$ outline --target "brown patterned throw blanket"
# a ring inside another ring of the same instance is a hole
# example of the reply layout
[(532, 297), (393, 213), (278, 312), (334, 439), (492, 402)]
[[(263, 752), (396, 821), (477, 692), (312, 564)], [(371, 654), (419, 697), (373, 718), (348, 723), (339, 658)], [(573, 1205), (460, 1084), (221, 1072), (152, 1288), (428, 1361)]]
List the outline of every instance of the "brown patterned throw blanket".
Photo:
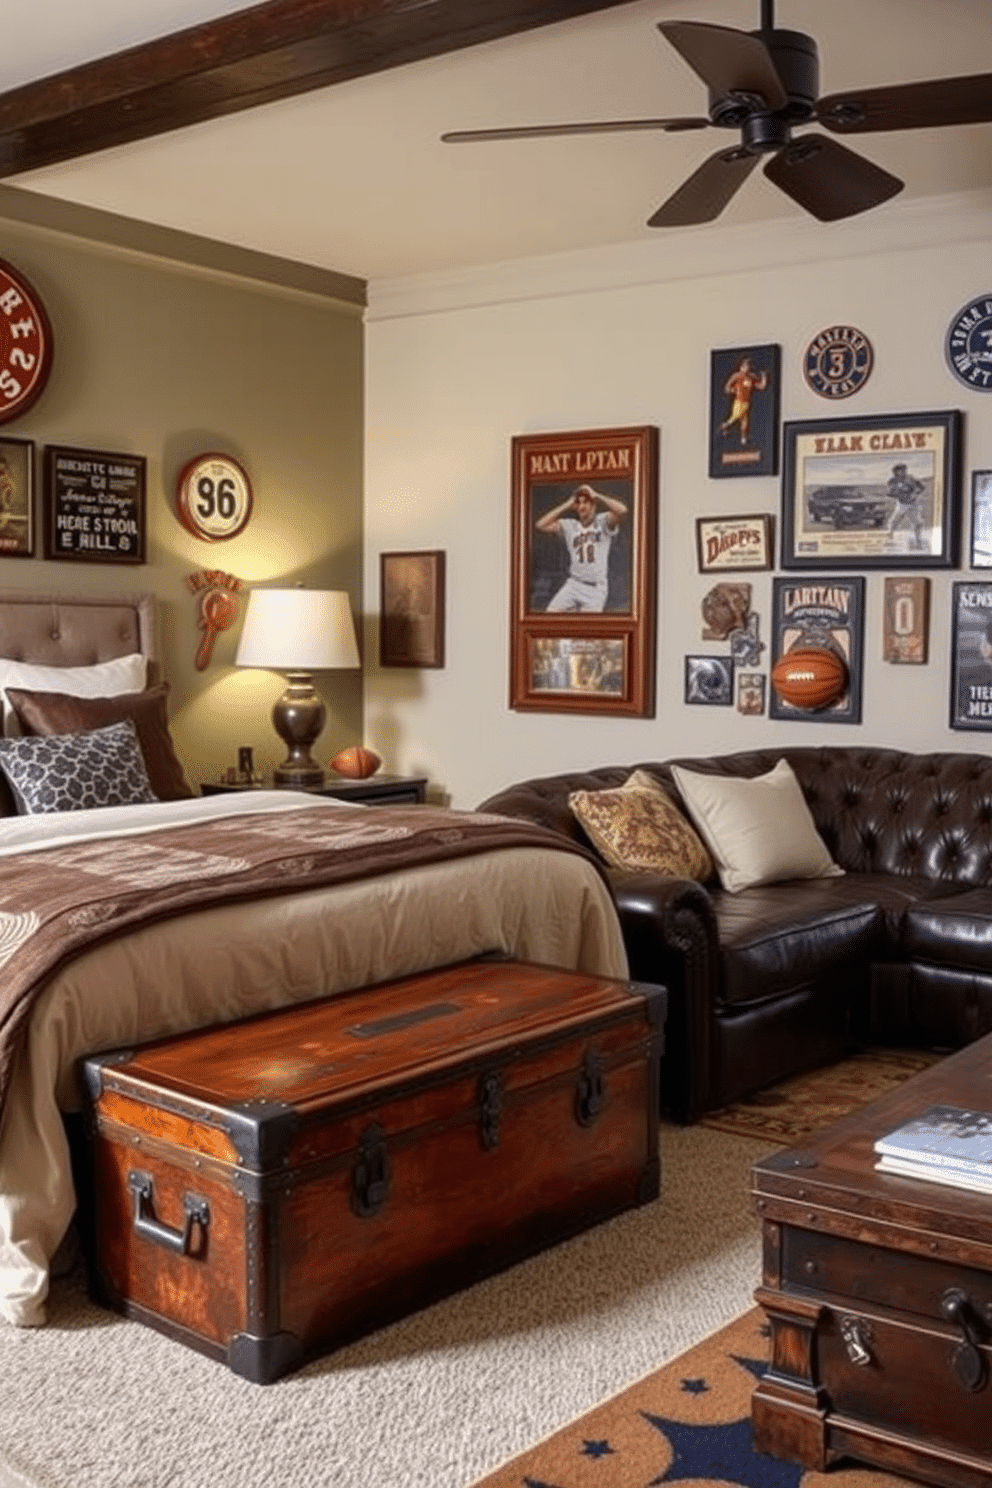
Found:
[(373, 811), (336, 810), (327, 806), (204, 819), (141, 834), (85, 841), (0, 858), (0, 1121), (5, 1105), (15, 1060), (35, 1000), (55, 970), (79, 952), (137, 926), (211, 906), (346, 882), (469, 855), (519, 846), (573, 852), (594, 861), (582, 848), (543, 827), (498, 816), (417, 805)]

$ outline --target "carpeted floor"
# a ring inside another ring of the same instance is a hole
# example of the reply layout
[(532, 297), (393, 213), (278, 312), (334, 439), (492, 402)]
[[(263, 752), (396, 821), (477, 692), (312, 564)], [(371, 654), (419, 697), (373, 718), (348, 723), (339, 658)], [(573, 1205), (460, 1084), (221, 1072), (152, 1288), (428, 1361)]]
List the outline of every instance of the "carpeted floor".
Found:
[(789, 1079), (703, 1117), (706, 1127), (774, 1145), (796, 1145), (809, 1135), (854, 1110), (882, 1096), (937, 1061), (942, 1056), (925, 1050), (880, 1048), (863, 1051), (842, 1062)]
[(647, 1485), (686, 1480), (752, 1488), (860, 1488), (906, 1488), (907, 1479), (844, 1464), (824, 1474), (754, 1452), (751, 1444), (750, 1395), (768, 1360), (766, 1326), (756, 1308), (679, 1357), (480, 1481), (474, 1488), (642, 1488)]
[(212, 1361), (140, 1325), (90, 1305), (77, 1274), (55, 1284), (49, 1326), (28, 1332), (0, 1325), (0, 1485), (5, 1467), (21, 1474), (16, 1488), (463, 1488), (751, 1306), (760, 1266), (760, 1234), (747, 1191), (750, 1166), (769, 1146), (705, 1129), (665, 1127), (661, 1136), (663, 1196), (266, 1387), (253, 1386)]
[[(341, 1351), (267, 1388), (252, 1385), (181, 1345), (90, 1304), (78, 1273), (54, 1283), (49, 1326), (33, 1332), (0, 1327), (0, 1488), (341, 1488), (465, 1488), (749, 1310), (760, 1273), (760, 1238), (748, 1191), (751, 1164), (784, 1140), (764, 1122), (722, 1130), (717, 1117), (712, 1124), (662, 1128), (662, 1197)], [(540, 1480), (559, 1488), (626, 1488), (607, 1459), (580, 1464), (594, 1476)], [(778, 1131), (793, 1133), (810, 1096), (790, 1094), (788, 1117), (765, 1101), (754, 1110), (777, 1110)], [(879, 1093), (861, 1061), (854, 1093)], [(788, 1488), (793, 1479), (773, 1479), (766, 1488)], [(834, 1472), (825, 1488), (847, 1488)]]

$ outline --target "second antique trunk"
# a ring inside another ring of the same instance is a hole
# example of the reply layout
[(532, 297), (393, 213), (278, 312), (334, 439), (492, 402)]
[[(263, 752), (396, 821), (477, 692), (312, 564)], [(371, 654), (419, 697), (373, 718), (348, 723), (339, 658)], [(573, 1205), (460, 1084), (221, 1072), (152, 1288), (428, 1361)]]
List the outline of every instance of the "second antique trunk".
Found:
[(86, 1060), (92, 1141), (92, 1286), (97, 1299), (224, 1361), (239, 1375), (266, 1384), (306, 1361), (658, 1194), (658, 1078), (666, 998), (661, 988), (505, 960), (475, 961)]
[(756, 1449), (820, 1472), (846, 1458), (948, 1488), (992, 1488), (992, 1195), (878, 1170), (874, 1144), (931, 1105), (945, 1103), (992, 1113), (992, 1034), (941, 1061), (881, 1099), (808, 1138), (801, 1147), (774, 1152), (753, 1167), (752, 1190), (764, 1233), (763, 1278), (755, 1296), (765, 1312), (771, 1335), (770, 1364), (751, 1397), (753, 1435)]

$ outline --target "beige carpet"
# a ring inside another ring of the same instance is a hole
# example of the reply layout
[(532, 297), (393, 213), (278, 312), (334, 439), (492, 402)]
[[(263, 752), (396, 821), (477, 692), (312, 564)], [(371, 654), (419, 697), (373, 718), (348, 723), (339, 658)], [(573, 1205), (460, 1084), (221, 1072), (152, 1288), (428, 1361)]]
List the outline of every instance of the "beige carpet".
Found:
[(663, 1197), (267, 1387), (252, 1386), (213, 1362), (141, 1326), (91, 1306), (77, 1276), (55, 1283), (49, 1327), (32, 1332), (0, 1327), (0, 1470), (12, 1470), (17, 1488), (463, 1488), (749, 1309), (760, 1268), (759, 1233), (747, 1192), (750, 1164), (770, 1147), (707, 1129), (662, 1128)]

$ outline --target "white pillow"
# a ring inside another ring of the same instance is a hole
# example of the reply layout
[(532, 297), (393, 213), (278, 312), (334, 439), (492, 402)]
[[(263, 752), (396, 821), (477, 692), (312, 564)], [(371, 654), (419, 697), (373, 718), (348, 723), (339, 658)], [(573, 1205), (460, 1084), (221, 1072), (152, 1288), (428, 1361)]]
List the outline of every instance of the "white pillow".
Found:
[(19, 737), (21, 732), (17, 716), (5, 695), (8, 687), (83, 697), (113, 696), (145, 690), (147, 674), (147, 658), (139, 653), (91, 665), (71, 667), (57, 667), (0, 659), (0, 692), (3, 714), (3, 736)]
[(762, 883), (843, 875), (844, 870), (834, 863), (820, 836), (793, 771), (784, 758), (768, 774), (751, 779), (705, 775), (674, 765), (670, 769), (694, 824), (711, 852), (723, 887), (732, 893)]

